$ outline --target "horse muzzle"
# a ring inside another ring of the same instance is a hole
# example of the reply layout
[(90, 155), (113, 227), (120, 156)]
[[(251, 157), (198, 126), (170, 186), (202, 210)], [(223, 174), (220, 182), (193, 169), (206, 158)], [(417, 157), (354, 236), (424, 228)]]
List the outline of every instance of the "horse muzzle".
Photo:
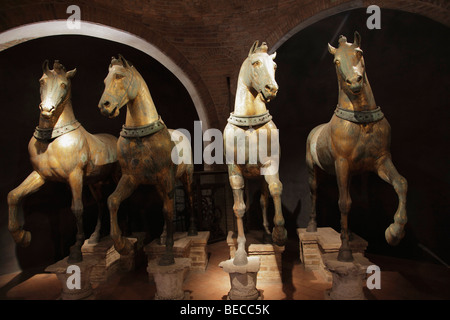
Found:
[(48, 107), (49, 106), (43, 106), (45, 105), (41, 103), (39, 106), (39, 107), (41, 111), (41, 115), (45, 118), (47, 118), (47, 119), (52, 117), (55, 109), (55, 106), (52, 105)]
[(111, 105), (109, 101), (103, 101), (105, 102), (100, 102), (98, 106), (100, 110), (101, 114), (109, 118), (113, 118), (118, 116), (120, 112), (119, 108), (120, 109), (118, 104), (117, 104), (114, 106)]
[(276, 96), (278, 92), (278, 85), (276, 84), (269, 84), (271, 85), (266, 85), (262, 91), (261, 92), (262, 95), (265, 101), (268, 102), (276, 97)]

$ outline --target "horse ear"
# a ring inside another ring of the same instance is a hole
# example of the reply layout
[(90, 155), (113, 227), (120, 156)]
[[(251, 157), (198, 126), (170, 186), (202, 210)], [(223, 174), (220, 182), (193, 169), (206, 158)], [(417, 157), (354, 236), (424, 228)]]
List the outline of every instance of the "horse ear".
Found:
[(127, 68), (131, 67), (130, 66), (130, 65), (126, 59), (120, 54), (118, 54), (119, 58), (122, 62), (124, 67)]
[(360, 47), (361, 43), (361, 38), (360, 34), (356, 31), (355, 30), (354, 37), (354, 44), (356, 47)]
[(70, 79), (74, 77), (76, 73), (77, 69), (76, 71), (76, 68), (74, 69), (67, 72), (66, 71), (66, 75), (67, 79)]
[(250, 49), (248, 56), (252, 55), (255, 51), (258, 46), (259, 42), (257, 39), (253, 44), (251, 48)]
[(272, 59), (273, 61), (276, 57), (276, 52), (275, 52), (271, 55), (270, 56)]
[(336, 48), (332, 46), (328, 43), (328, 50), (331, 54), (335, 55), (336, 51)]
[(48, 60), (45, 60), (43, 63), (42, 67), (43, 71), (44, 74), (48, 74), (49, 70), (50, 71), (48, 66), (49, 62)]

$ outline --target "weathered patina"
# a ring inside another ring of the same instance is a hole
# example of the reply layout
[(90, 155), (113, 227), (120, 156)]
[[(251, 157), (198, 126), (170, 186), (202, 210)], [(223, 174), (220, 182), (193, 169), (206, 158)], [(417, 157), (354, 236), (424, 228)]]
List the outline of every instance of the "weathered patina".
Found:
[[(82, 189), (85, 184), (89, 185), (97, 202), (101, 201), (101, 191), (100, 184), (118, 174), (117, 154), (116, 150), (117, 138), (108, 134), (90, 134), (76, 119), (72, 108), (71, 97), (71, 78), (76, 74), (76, 69), (67, 72), (63, 65), (56, 61), (50, 71), (46, 60), (43, 65), (43, 75), (40, 80), (40, 88), (41, 96), (39, 125), (29, 143), (28, 148), (30, 158), (34, 171), (15, 189), (8, 194), (9, 216), (9, 229), (16, 243), (27, 247), (32, 239), (29, 231), (24, 231), (18, 220), (18, 213), (21, 208), (21, 201), (28, 195), (37, 191), (48, 181), (63, 182), (69, 184), (72, 194), (72, 204), (71, 208), (76, 218), (77, 229), (76, 242), (70, 249), (69, 262), (78, 262), (82, 260), (81, 247), (84, 242)], [(99, 210), (97, 225), (89, 240), (92, 244), (98, 241), (100, 235), (101, 215)]]
[[(122, 107), (127, 106), (126, 120), (117, 143), (118, 160), (122, 171), (122, 175), (116, 189), (107, 200), (111, 219), (111, 234), (116, 250), (122, 254), (130, 253), (131, 245), (128, 239), (124, 238), (118, 225), (117, 214), (120, 204), (134, 192), (139, 185), (155, 185), (157, 191), (163, 202), (163, 212), (165, 221), (166, 237), (166, 252), (159, 262), (160, 265), (170, 265), (175, 262), (173, 252), (173, 232), (174, 198), (176, 179), (180, 179), (183, 184), (189, 199), (190, 215), (189, 235), (196, 234), (193, 211), (193, 200), (192, 185), (194, 168), (192, 160), (178, 164), (178, 160), (174, 162), (171, 156), (174, 147), (185, 152), (192, 151), (189, 139), (178, 131), (168, 129), (159, 115), (151, 96), (147, 85), (137, 69), (123, 57), (119, 55), (117, 59), (113, 57), (109, 68), (109, 72), (105, 80), (105, 88), (98, 106), (103, 115), (112, 118), (118, 115)], [(177, 151), (173, 155), (180, 155)]]
[(318, 177), (321, 171), (331, 174), (336, 175), (339, 192), (339, 208), (341, 215), (341, 237), (342, 243), (339, 251), (338, 260), (343, 261), (352, 261), (353, 259), (349, 244), (348, 215), (351, 208), (350, 182), (353, 175), (371, 171), (377, 173), (379, 177), (393, 186), (398, 196), (399, 203), (394, 218), (394, 222), (386, 229), (385, 236), (388, 243), (395, 246), (404, 236), (404, 227), (407, 221), (406, 210), (407, 180), (398, 173), (392, 161), (390, 149), (391, 129), (387, 120), (376, 103), (368, 80), (362, 51), (360, 47), (361, 39), (359, 33), (355, 32), (354, 43), (348, 43), (346, 37), (340, 35), (338, 48), (328, 45), (329, 52), (333, 55), (339, 86), (339, 93), (337, 109), (328, 123), (317, 126), (310, 133), (307, 139), (306, 161), (308, 169), (312, 203), (312, 210), (307, 231), (316, 231), (316, 209)]
[[(233, 208), (237, 221), (237, 240), (238, 246), (233, 263), (237, 265), (245, 265), (248, 261), (245, 246), (246, 241), (242, 219), (246, 211), (246, 206), (244, 200), (244, 194), (245, 178), (262, 178), (262, 188), (260, 202), (262, 207), (264, 230), (266, 236), (271, 235), (274, 243), (283, 246), (287, 238), (287, 234), (284, 223), (281, 200), (282, 188), (277, 169), (269, 174), (263, 174), (261, 169), (268, 169), (273, 163), (260, 157), (260, 150), (261, 144), (268, 149), (266, 154), (279, 153), (278, 131), (266, 107), (266, 103), (275, 98), (278, 90), (278, 86), (275, 80), (276, 65), (274, 61), (276, 53), (269, 55), (266, 43), (260, 45), (257, 40), (252, 46), (247, 57), (241, 67), (238, 79), (234, 111), (231, 115), (224, 130), (224, 147), (226, 152), (229, 180), (233, 192), (234, 204)], [(269, 223), (267, 219), (267, 213), (269, 192), (273, 199), (275, 210), (273, 233), (269, 232)], [(257, 159), (250, 161), (251, 153), (249, 141), (257, 142)], [(237, 137), (245, 137), (245, 145), (238, 146)], [(239, 160), (239, 152), (244, 152), (246, 158)]]

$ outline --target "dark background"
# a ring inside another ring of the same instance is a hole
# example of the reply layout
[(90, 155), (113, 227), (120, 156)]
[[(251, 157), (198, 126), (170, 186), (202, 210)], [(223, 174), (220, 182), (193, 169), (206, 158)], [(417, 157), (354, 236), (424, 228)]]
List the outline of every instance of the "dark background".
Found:
[[(280, 132), (281, 153), (280, 176), (283, 186), (283, 211), (290, 238), (296, 238), (296, 227), (306, 227), (310, 210), (309, 189), (304, 159), (306, 137), (312, 128), (329, 120), (337, 103), (338, 87), (332, 57), (327, 50), (327, 43), (337, 46), (338, 35), (343, 34), (352, 42), (355, 29), (361, 34), (368, 77), (377, 103), (382, 109), (392, 128), (392, 156), (397, 169), (409, 182), (406, 235), (398, 247), (389, 247), (384, 238), (384, 231), (393, 220), (398, 201), (394, 189), (374, 174), (365, 174), (354, 178), (351, 192), (353, 203), (349, 218), (351, 230), (370, 242), (367, 252), (439, 263), (423, 250), (423, 246), (450, 264), (450, 231), (449, 200), (450, 182), (448, 142), (449, 100), (449, 28), (428, 19), (414, 14), (382, 9), (381, 30), (367, 30), (366, 23), (367, 15), (364, 8), (342, 13), (322, 20), (299, 32), (278, 48), (276, 61), (278, 65), (276, 77), (280, 88), (277, 98), (269, 104), (269, 109)], [(198, 117), (188, 93), (175, 76), (149, 56), (130, 47), (100, 39), (81, 36), (58, 36), (33, 40), (0, 52), (0, 97), (3, 123), (0, 129), (1, 144), (4, 148), (1, 159), (0, 188), (0, 273), (47, 265), (68, 255), (68, 249), (75, 239), (75, 222), (70, 209), (71, 196), (68, 187), (50, 183), (24, 202), (25, 228), (33, 233), (30, 248), (16, 248), (7, 230), (7, 193), (21, 183), (31, 171), (26, 147), (39, 118), (39, 79), (42, 74), (42, 61), (58, 59), (69, 70), (76, 67), (78, 71), (72, 82), (72, 99), (75, 115), (90, 133), (107, 132), (117, 136), (125, 118), (124, 109), (117, 119), (108, 119), (102, 116), (97, 108), (111, 56), (120, 53), (133, 62), (146, 81), (159, 112), (170, 128), (187, 128), (193, 135), (193, 124)], [(158, 236), (162, 223), (159, 199), (149, 188), (143, 187), (120, 209), (133, 215), (132, 231), (148, 231), (151, 237)], [(318, 212), (318, 226), (330, 226), (340, 231), (336, 178), (329, 176), (319, 187)], [(255, 180), (249, 183), (250, 208), (247, 217), (247, 228), (260, 230), (259, 186)], [(86, 237), (94, 229), (97, 206), (86, 192), (85, 211)], [(122, 213), (121, 220), (130, 219)]]

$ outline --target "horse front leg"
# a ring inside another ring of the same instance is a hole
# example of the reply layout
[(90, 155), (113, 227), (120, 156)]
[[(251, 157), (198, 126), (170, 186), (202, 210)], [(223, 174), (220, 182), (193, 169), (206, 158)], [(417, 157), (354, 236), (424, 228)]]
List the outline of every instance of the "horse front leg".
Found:
[(353, 261), (353, 258), (349, 242), (348, 219), (348, 215), (351, 208), (352, 201), (350, 195), (350, 180), (348, 160), (341, 158), (336, 160), (335, 164), (338, 188), (339, 190), (339, 198), (338, 202), (339, 208), (341, 215), (341, 246), (339, 250), (338, 257), (337, 259), (340, 261), (349, 262)]
[(230, 185), (232, 189), (234, 202), (233, 209), (235, 216), (236, 216), (238, 233), (237, 238), (237, 243), (238, 247), (235, 253), (235, 256), (233, 262), (234, 265), (246, 265), (248, 262), (247, 254), (245, 250), (246, 239), (244, 231), (243, 218), (246, 210), (246, 206), (244, 200), (244, 179), (240, 171), (237, 166), (233, 165), (228, 165), (229, 175), (229, 179)]
[(98, 208), (97, 222), (94, 231), (91, 235), (87, 242), (90, 244), (96, 244), (99, 242), (101, 227), (103, 214), (104, 212), (104, 206), (102, 200), (102, 196), (101, 183), (94, 185), (89, 185), (89, 189), (97, 204)]
[(23, 230), (23, 226), (19, 224), (18, 213), (22, 209), (21, 204), (24, 197), (28, 195), (37, 191), (44, 185), (45, 181), (35, 170), (17, 187), (8, 193), (7, 200), (9, 208), (9, 216), (8, 229), (16, 243), (24, 247), (26, 247), (30, 244), (31, 240), (31, 232)]
[(72, 195), (72, 201), (71, 210), (74, 215), (76, 219), (77, 232), (76, 237), (76, 241), (74, 245), (70, 248), (70, 253), (67, 261), (70, 263), (80, 262), (82, 259), (81, 247), (84, 243), (85, 237), (83, 227), (83, 205), (82, 200), (83, 178), (83, 174), (82, 170), (77, 168), (69, 176), (68, 181), (71, 189)]
[(135, 180), (133, 176), (124, 174), (120, 179), (118, 184), (115, 190), (108, 198), (107, 203), (110, 214), (110, 233), (111, 237), (114, 242), (114, 246), (116, 250), (122, 255), (126, 255), (132, 250), (132, 246), (128, 239), (124, 238), (121, 233), (118, 223), (117, 214), (121, 203), (130, 196), (131, 196), (138, 186), (138, 184)]
[(272, 239), (275, 244), (279, 246), (284, 246), (287, 240), (287, 232), (284, 226), (285, 222), (282, 212), (282, 205), (281, 201), (282, 189), (283, 187), (281, 181), (279, 180), (278, 173), (273, 175), (265, 175), (264, 177), (267, 183), (270, 194), (274, 202), (275, 213), (274, 220), (274, 226), (272, 235)]
[(161, 258), (158, 263), (161, 266), (166, 266), (171, 265), (175, 263), (173, 249), (174, 242), (173, 237), (174, 232), (173, 227), (174, 208), (175, 180), (175, 175), (176, 174), (172, 173), (167, 175), (166, 174), (158, 179), (157, 190), (163, 202), (163, 212), (165, 223), (165, 229), (166, 234), (165, 245), (166, 246), (164, 255)]
[(406, 204), (407, 190), (408, 187), (406, 179), (398, 173), (390, 157), (384, 157), (379, 163), (377, 170), (379, 177), (393, 186), (398, 196), (399, 204), (396, 212), (394, 216), (394, 222), (386, 229), (385, 234), (386, 241), (391, 245), (397, 245), (404, 236), (404, 227), (407, 222)]
[(263, 178), (261, 185), (261, 191), (260, 204), (262, 211), (263, 224), (264, 228), (263, 239), (264, 243), (271, 243), (272, 241), (272, 237), (271, 233), (269, 229), (269, 224), (267, 216), (267, 212), (269, 199), (269, 191), (267, 183)]

